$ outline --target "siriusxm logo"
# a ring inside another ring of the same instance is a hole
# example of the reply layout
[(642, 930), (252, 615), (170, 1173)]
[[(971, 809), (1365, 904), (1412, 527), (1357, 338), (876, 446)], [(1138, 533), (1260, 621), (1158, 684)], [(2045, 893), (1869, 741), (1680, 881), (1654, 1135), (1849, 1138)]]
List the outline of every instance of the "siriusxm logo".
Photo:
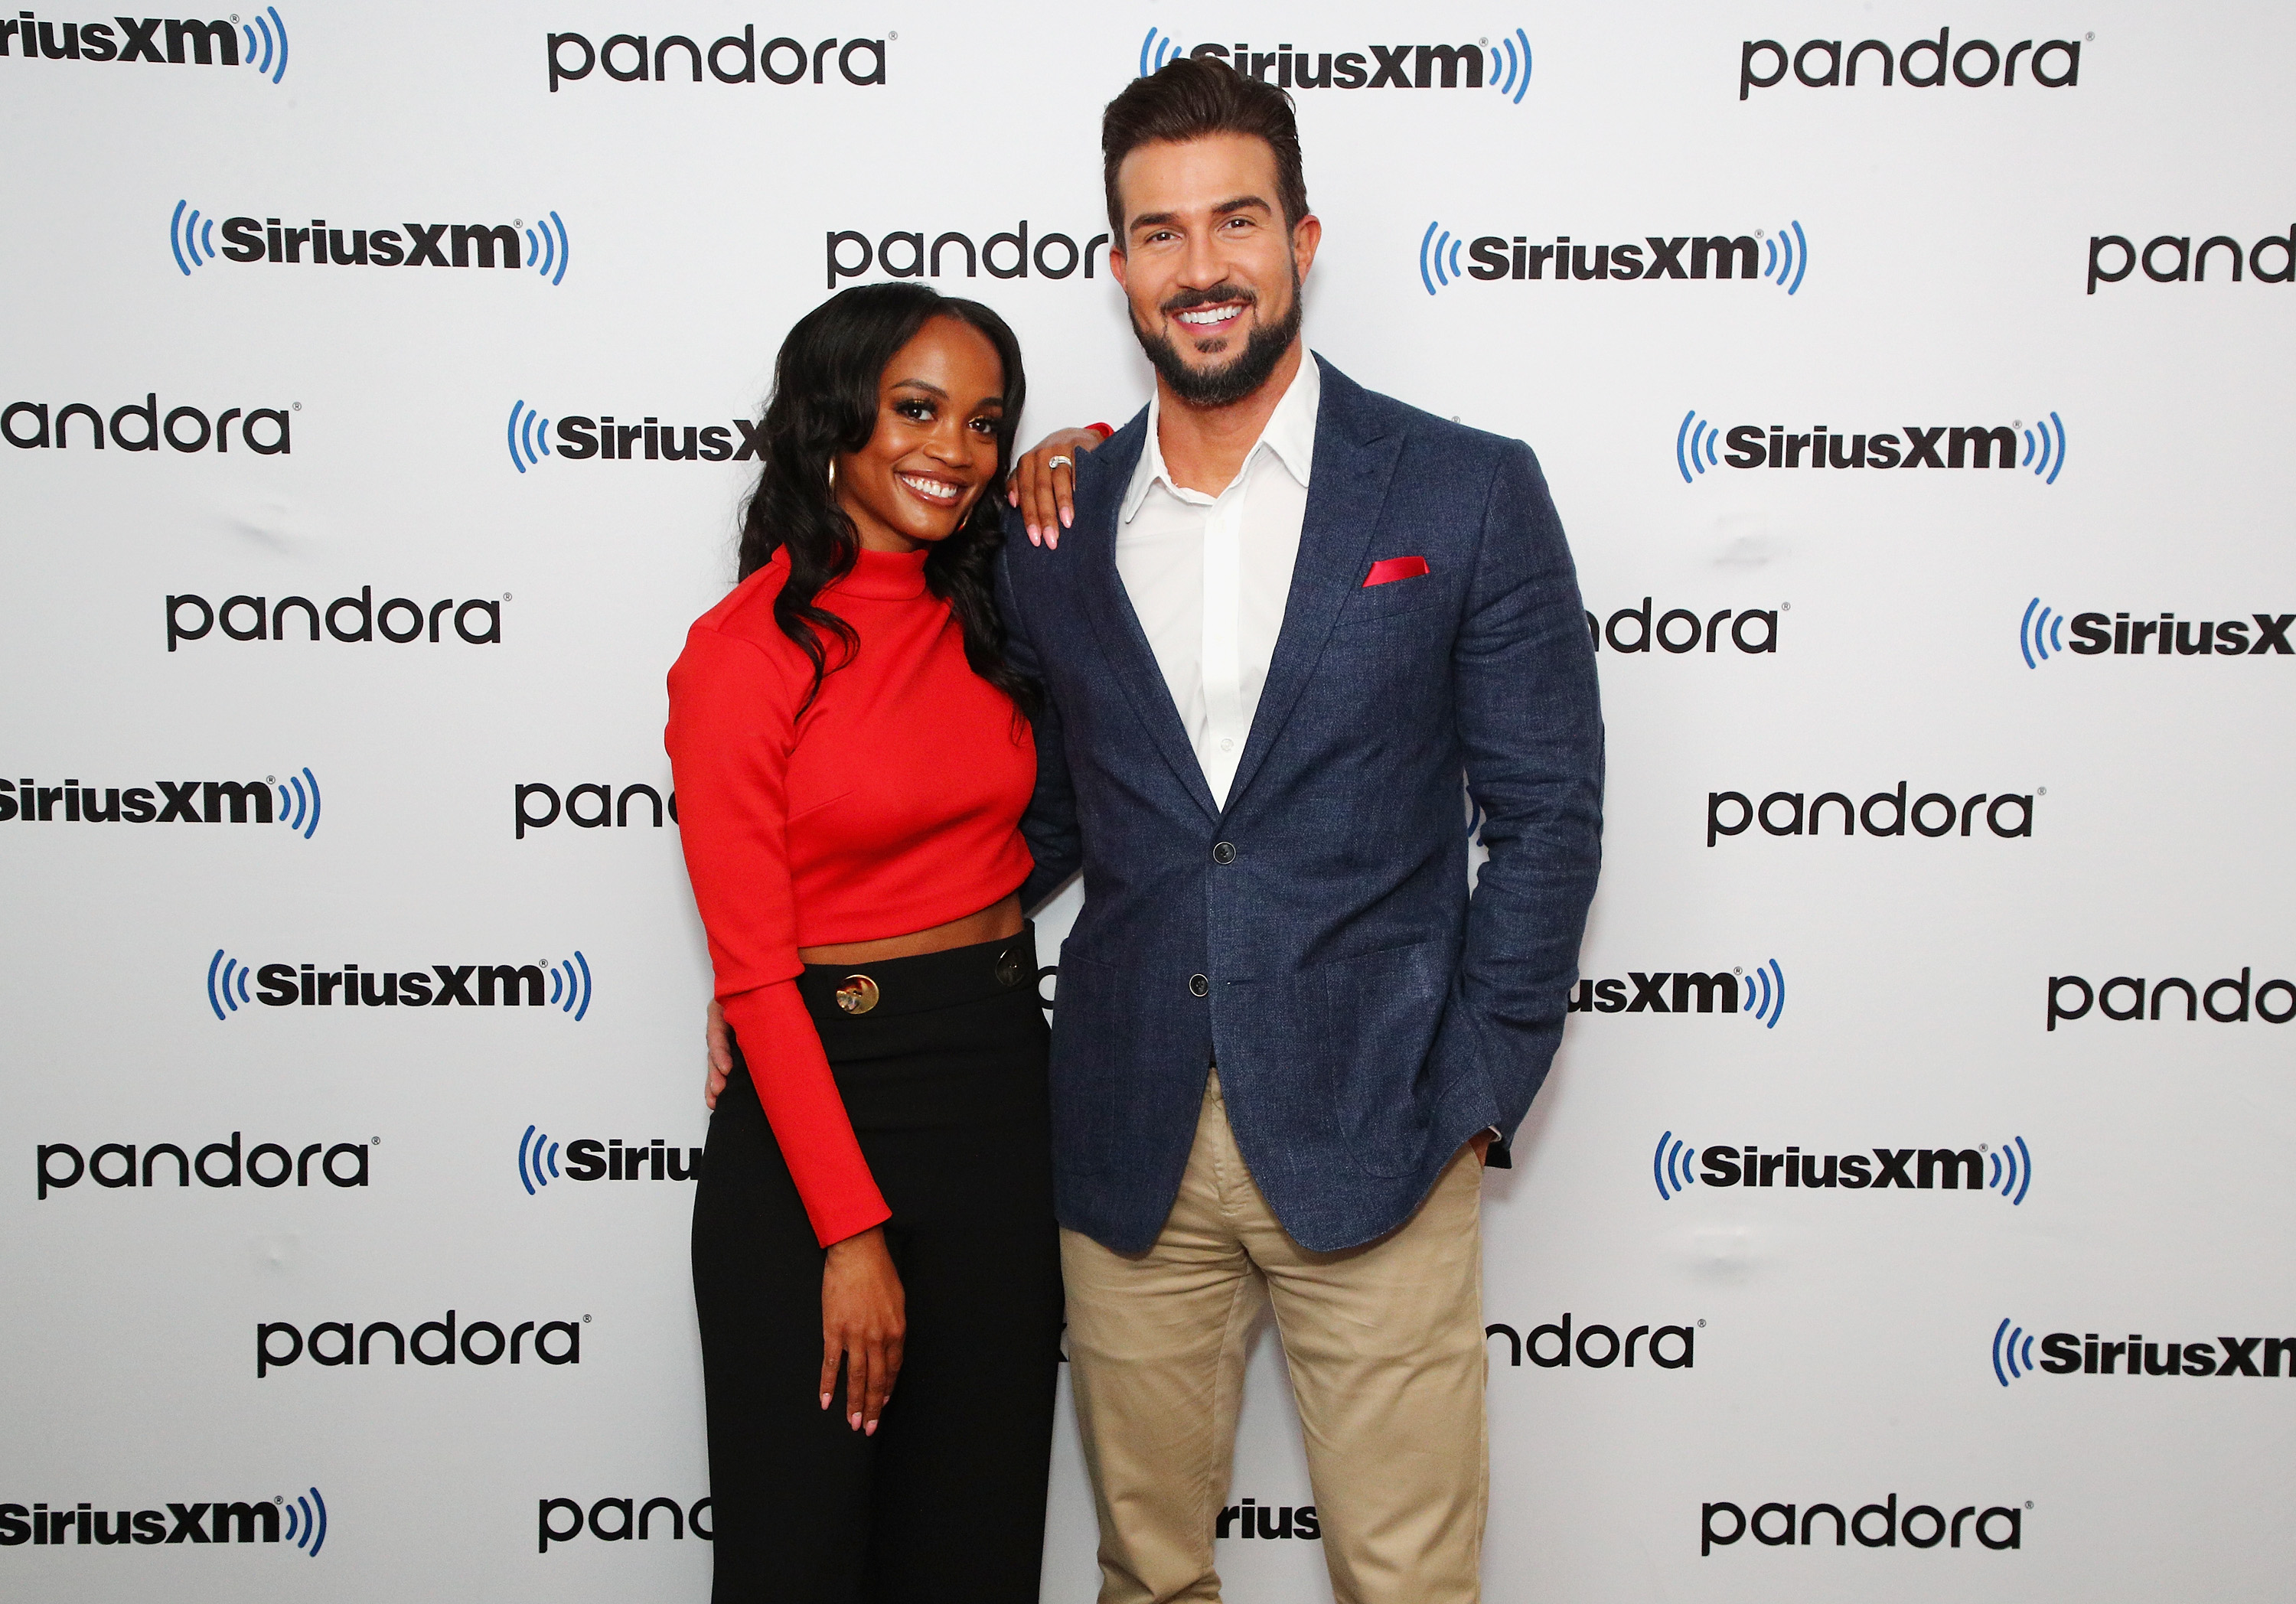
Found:
[[(1704, 653), (1714, 653), (1725, 623), (1730, 624), (1726, 637), (1742, 654), (1765, 654), (1777, 651), (1779, 610), (1720, 610), (1705, 618), (1687, 609), (1671, 609), (1653, 618), (1653, 600), (1646, 595), (1640, 609), (1620, 609), (1611, 615), (1605, 626), (1591, 610), (1585, 614), (1595, 650), (1603, 650), (1606, 638), (1611, 650), (1622, 653), (1650, 653), (1655, 648), (1675, 656), (1699, 651), (1702, 639)], [(1750, 639), (1750, 630), (1758, 625), (1759, 637)], [(1627, 640), (1624, 632), (1630, 626), (1635, 637)]]
[[(1525, 235), (1467, 237), (1454, 234), (1437, 221), (1430, 222), (1419, 245), (1417, 269), (1429, 296), (1462, 280), (1636, 281), (1730, 279), (1769, 282), (1792, 295), (1799, 292), (1808, 261), (1808, 242), (1797, 219), (1772, 234), (1645, 237), (1650, 260), (1646, 261), (1643, 244), (1573, 245), (1570, 236), (1558, 236), (1554, 244), (1529, 245)], [(1472, 265), (1463, 267), (1460, 258), (1463, 249)]]
[[(669, 1497), (655, 1497), (640, 1506), (635, 1498), (600, 1498), (589, 1506), (586, 1528), (585, 1512), (578, 1501), (562, 1497), (538, 1500), (538, 1552), (546, 1553), (554, 1542), (562, 1544), (581, 1536), (586, 1530), (601, 1541), (652, 1540), (651, 1527), (657, 1510), (666, 1511), (670, 1538), (683, 1541), (689, 1526), (696, 1538), (711, 1542), (715, 1532), (704, 1520), (705, 1512), (711, 1510), (712, 1500), (705, 1495), (685, 1509)], [(553, 1521), (554, 1512), (570, 1518), (571, 1525), (562, 1527)], [(605, 1522), (609, 1516), (617, 1518), (611, 1528)]]
[(1508, 103), (1520, 105), (1530, 84), (1533, 53), (1522, 29), (1474, 44), (1367, 45), (1355, 52), (1295, 51), (1292, 43), (1279, 43), (1273, 51), (1256, 51), (1249, 43), (1198, 45), (1190, 49), (1152, 27), (1144, 37), (1137, 57), (1137, 76), (1146, 77), (1182, 56), (1215, 61), (1249, 77), (1285, 89), (1359, 88), (1492, 88)]
[[(1768, 89), (1784, 81), (1790, 67), (1795, 82), (1806, 87), (1857, 86), (1861, 59), (1872, 54), (1879, 60), (1867, 65), (1869, 87), (1878, 70), (1881, 86), (1890, 87), (1900, 78), (1908, 87), (1936, 87), (1947, 83), (1949, 65), (1952, 81), (1964, 87), (1981, 87), (1998, 80), (2001, 87), (2015, 86), (2021, 60), (2030, 52), (2029, 81), (2050, 88), (2077, 86), (2081, 43), (2054, 38), (2038, 45), (2028, 38), (2003, 50), (1980, 38), (1952, 46), (1950, 29), (1940, 29), (1938, 37), (1914, 41), (1893, 57), (1890, 46), (1876, 38), (1860, 41), (1845, 54), (1841, 42), (1811, 38), (1790, 54), (1782, 44), (1769, 39), (1742, 41), (1739, 97), (1745, 102), (1751, 89)], [(1767, 71), (1756, 70), (1759, 59)]]
[[(1031, 250), (1029, 221), (1023, 218), (1014, 230), (990, 233), (976, 247), (971, 234), (953, 231), (939, 233), (927, 249), (924, 231), (893, 231), (873, 243), (867, 235), (852, 229), (826, 232), (827, 287), (834, 291), (840, 280), (862, 277), (874, 267), (890, 278), (942, 277), (945, 264), (953, 271), (960, 251), (966, 279), (974, 278), (981, 266), (996, 279), (1028, 278), (1032, 261), (1039, 277), (1066, 280), (1081, 266), (1084, 280), (1095, 277), (1096, 253), (1110, 241), (1107, 233), (1090, 233), (1081, 250), (1070, 235), (1056, 233), (1041, 235)], [(858, 263), (848, 263), (849, 247), (859, 250)], [(1006, 252), (1006, 260), (997, 259), (1000, 249)]]
[[(0, 822), (45, 822), (57, 821), (74, 822), (285, 823), (290, 832), (309, 840), (316, 833), (321, 812), (321, 790), (311, 770), (307, 766), (284, 782), (268, 775), (264, 782), (154, 781), (153, 787), (103, 788), (85, 787), (75, 778), (56, 786), (40, 786), (29, 776), (12, 782), (0, 779)], [(275, 810), (271, 792), (278, 790)]]
[[(2145, 978), (2117, 976), (2095, 986), (2080, 976), (2050, 976), (2046, 992), (2046, 1029), (2054, 1033), (2060, 1021), (2076, 1021), (2087, 1016), (2093, 1009), (2105, 1019), (2119, 1022), (2161, 1020), (2163, 1000), (2172, 992), (2181, 993), (2186, 1006), (2186, 1021), (2196, 1021), (2203, 1010), (2210, 1020), (2221, 1023), (2247, 1022), (2252, 1018), (2278, 1026), (2296, 1018), (2296, 983), (2276, 978), (2251, 987), (2252, 970), (2243, 966), (2237, 978), (2222, 977), (2198, 989), (2186, 979), (2172, 976), (2151, 986), (2149, 1015)], [(2279, 994), (2286, 1002), (2281, 1012), (2271, 1012), (2266, 998)]]
[(469, 644), (501, 644), (501, 603), (492, 599), (441, 600), (427, 607), (406, 597), (391, 597), (377, 608), (369, 585), (357, 596), (339, 596), (323, 609), (301, 595), (283, 597), (275, 606), (262, 596), (234, 595), (214, 606), (199, 594), (167, 595), (163, 604), (168, 650), (173, 653), (181, 642), (203, 640), (219, 625), (224, 636), (234, 642), (286, 641), (293, 610), (302, 615), (291, 623), (307, 626), (309, 641), (319, 642), (323, 618), (329, 637), (341, 642), (371, 642), (380, 636), (396, 644), (440, 642), (442, 622), (449, 622), (455, 635)]
[[(570, 789), (562, 798), (557, 790), (548, 784), (530, 782), (514, 785), (514, 839), (522, 839), (529, 830), (546, 829), (562, 817), (582, 830), (628, 827), (631, 800), (641, 797), (650, 807), (652, 826), (661, 829), (665, 814), (673, 824), (677, 820), (675, 790), (665, 796), (648, 784), (626, 785), (617, 798), (610, 786), (597, 783), (578, 784)], [(594, 801), (594, 810), (586, 816), (580, 809), (585, 801)], [(547, 811), (537, 811), (537, 798)]]
[[(2119, 283), (2141, 264), (2146, 278), (2155, 282), (2204, 282), (2210, 251), (2221, 249), (2227, 259), (2230, 281), (2242, 282), (2243, 255), (2239, 241), (2224, 233), (2204, 239), (2196, 255), (2193, 250), (2191, 236), (2156, 236), (2140, 252), (2127, 237), (2116, 235), (2092, 236), (2089, 245), (2087, 294), (2095, 295), (2098, 283)], [(2286, 283), (2296, 278), (2296, 225), (2285, 235), (2263, 235), (2245, 252), (2250, 275), (2258, 283)], [(2269, 268), (2262, 262), (2262, 252), (2269, 247), (2281, 252), (2279, 265)], [(2107, 268), (2103, 262), (2111, 252), (2118, 252), (2116, 267)]]
[[(1783, 1015), (1786, 994), (1782, 968), (1775, 958), (1765, 964), (1716, 972), (1629, 971), (1626, 978), (1581, 978), (1567, 1004), (1567, 1012), (1687, 1013), (1737, 1013), (1742, 1011), (1774, 1030)], [(1626, 981), (1632, 981), (1635, 994), (1628, 998)]]
[[(457, 1311), (449, 1308), (442, 1320), (427, 1321), (405, 1332), (392, 1322), (375, 1322), (355, 1332), (356, 1322), (321, 1322), (305, 1331), (290, 1322), (265, 1322), (256, 1324), (257, 1378), (265, 1379), (272, 1370), (289, 1368), (306, 1355), (321, 1367), (371, 1364), (376, 1338), (389, 1338), (392, 1364), (404, 1366), (410, 1348), (419, 1363), (430, 1367), (456, 1364), (458, 1357), (476, 1366), (489, 1366), (506, 1356), (513, 1366), (524, 1362), (528, 1334), (532, 1333), (531, 1354), (544, 1364), (579, 1365), (580, 1325), (573, 1321), (521, 1322), (506, 1336), (501, 1326), (488, 1321), (472, 1322), (457, 1333)], [(331, 1338), (332, 1346), (323, 1350), (321, 1343)]]
[(18, 20), (0, 21), (0, 58), (12, 53), (24, 60), (67, 60), (132, 63), (247, 66), (275, 86), (284, 80), (289, 52), (288, 32), (276, 7), (268, 7), (248, 21), (180, 20), (113, 18), (119, 31), (105, 22), (57, 24), (38, 20), (33, 11), (20, 11)]
[(2032, 1181), (2033, 1161), (2025, 1139), (2016, 1135), (1996, 1149), (1985, 1144), (1962, 1150), (1875, 1148), (1843, 1154), (1805, 1153), (1792, 1144), (1780, 1152), (1765, 1152), (1754, 1146), (1710, 1146), (1702, 1150), (1667, 1130), (1660, 1138), (1652, 1158), (1652, 1177), (1661, 1200), (1669, 1200), (1700, 1182), (1715, 1188), (1877, 1189), (1991, 1191), (2013, 1206), (2022, 1206)]
[[(231, 423), (239, 421), (239, 439), (247, 451), (264, 455), (286, 454), (291, 450), (289, 411), (276, 408), (226, 408), (212, 422), (201, 408), (187, 405), (175, 407), (160, 418), (155, 392), (148, 392), (144, 404), (121, 405), (109, 415), (110, 443), (128, 453), (157, 452), (162, 441), (179, 454), (198, 454), (212, 444), (217, 455), (229, 453)], [(69, 449), (71, 421), (85, 417), (86, 443), (97, 451), (106, 448), (106, 422), (98, 409), (84, 403), (67, 404), (55, 410), (52, 431), (49, 404), (18, 400), (0, 411), (0, 437), (19, 449)], [(139, 438), (130, 438), (124, 424), (140, 423)], [(265, 424), (266, 438), (257, 436), (257, 424)]]
[[(1605, 1369), (1622, 1361), (1625, 1368), (1636, 1368), (1636, 1348), (1647, 1337), (1649, 1345), (1641, 1351), (1652, 1365), (1669, 1371), (1694, 1367), (1694, 1329), (1688, 1324), (1632, 1326), (1622, 1339), (1616, 1329), (1596, 1322), (1579, 1329), (1575, 1343), (1572, 1335), (1573, 1315), (1567, 1311), (1558, 1322), (1535, 1326), (1525, 1337), (1505, 1322), (1487, 1325), (1486, 1340), (1499, 1335), (1508, 1338), (1507, 1363), (1519, 1369), (1527, 1356), (1534, 1366), (1544, 1369), (1571, 1366), (1574, 1357), (1584, 1369)], [(1554, 1346), (1551, 1354), (1542, 1346), (1551, 1338)]]
[(327, 1507), (316, 1486), (290, 1502), (282, 1494), (269, 1500), (168, 1502), (164, 1509), (98, 1510), (84, 1501), (73, 1508), (0, 1502), (0, 1546), (34, 1545), (207, 1544), (290, 1543), (299, 1552), (316, 1559), (324, 1543), (328, 1528)]
[(664, 425), (657, 416), (645, 416), (640, 424), (618, 423), (614, 416), (566, 415), (556, 420), (557, 447), (551, 446), (552, 422), (520, 398), (513, 403), (506, 424), (505, 445), (512, 463), (521, 475), (545, 457), (555, 456), (568, 460), (705, 462), (749, 461), (759, 455), (761, 424), (736, 418), (722, 425)]
[[(1816, 1523), (1822, 1518), (1830, 1521), (1833, 1544), (1844, 1547), (1851, 1535), (1866, 1549), (1895, 1548), (1900, 1540), (1915, 1549), (1930, 1549), (1950, 1535), (1950, 1547), (1962, 1547), (1965, 1526), (1985, 1549), (1997, 1551), (2021, 1548), (2021, 1509), (2010, 1505), (1961, 1507), (1948, 1520), (1939, 1507), (1923, 1504), (1898, 1512), (1898, 1495), (1893, 1493), (1882, 1502), (1866, 1504), (1846, 1518), (1839, 1506), (1830, 1502), (1810, 1503), (1801, 1511), (1798, 1527), (1796, 1504), (1769, 1502), (1757, 1506), (1751, 1518), (1741, 1505), (1728, 1501), (1701, 1504), (1701, 1557), (1710, 1556), (1714, 1548), (1734, 1544), (1750, 1533), (1764, 1547), (1812, 1545)], [(1726, 1530), (1717, 1523), (1726, 1516), (1732, 1523)], [(1824, 1542), (1825, 1534), (1820, 1530), (1814, 1541)]]
[(2296, 1338), (2219, 1337), (2213, 1342), (2145, 1342), (2141, 1333), (2130, 1333), (2125, 1341), (2103, 1342), (2095, 1331), (2081, 1337), (2062, 1330), (2038, 1338), (2042, 1356), (2037, 1363), (2033, 1354), (2037, 1337), (2006, 1316), (1995, 1329), (1990, 1344), (1991, 1370), (2001, 1387), (2038, 1373), (2099, 1375), (2279, 1378), (2285, 1357), (2290, 1377), (2296, 1377)]
[(562, 1174), (559, 1165), (560, 1143), (531, 1124), (519, 1140), (517, 1157), (517, 1176), (529, 1197), (561, 1178), (579, 1182), (614, 1180), (693, 1181), (698, 1179), (703, 1155), (702, 1147), (681, 1148), (655, 1138), (648, 1144), (579, 1138), (564, 1145), (567, 1165)]
[(705, 50), (692, 37), (682, 35), (663, 36), (649, 53), (649, 37), (619, 32), (595, 46), (583, 33), (549, 33), (545, 36), (549, 92), (556, 94), (562, 82), (586, 80), (596, 67), (613, 82), (674, 82), (682, 71), (694, 83), (702, 83), (705, 63), (713, 79), (722, 84), (767, 82), (787, 87), (810, 76), (813, 85), (825, 84), (825, 64), (832, 62), (844, 83), (857, 86), (882, 86), (887, 82), (885, 38), (825, 38), (810, 49), (792, 37), (775, 37), (758, 46), (752, 23), (739, 36), (721, 36)]
[[(1902, 780), (1894, 791), (1871, 794), (1856, 808), (1846, 793), (1827, 790), (1805, 806), (1805, 793), (1778, 791), (1767, 794), (1757, 806), (1747, 794), (1734, 791), (1709, 792), (1707, 830), (1710, 849), (1722, 838), (1742, 835), (1758, 820), (1764, 832), (1773, 836), (1819, 836), (1828, 805), (1838, 806), (1843, 836), (1857, 835), (1859, 824), (1870, 837), (1904, 837), (1909, 820), (1915, 834), (1934, 839), (1955, 832), (1968, 838), (1984, 803), (1983, 822), (1993, 835), (2005, 839), (2030, 839), (2033, 832), (2033, 806), (2037, 794), (1974, 794), (1959, 802), (1945, 793), (1925, 793), (1908, 804), (1909, 783)], [(1723, 816), (1731, 808), (1737, 810), (1733, 820)], [(2013, 820), (2005, 815), (2012, 806), (2018, 809)]]
[(2058, 413), (2030, 425), (1904, 427), (1903, 434), (1834, 432), (1820, 423), (1807, 434), (1787, 433), (1784, 425), (1738, 425), (1726, 430), (1702, 419), (1693, 407), (1679, 423), (1674, 452), (1679, 475), (1687, 485), (1724, 462), (1734, 468), (1890, 469), (2025, 468), (2046, 483), (2054, 485), (2066, 458), (2066, 431)]
[(329, 228), (324, 218), (313, 218), (308, 227), (283, 227), (280, 217), (234, 217), (222, 221), (223, 249), (216, 248), (217, 220), (180, 199), (168, 220), (168, 250), (184, 276), (220, 258), (236, 263), (301, 264), (308, 246), (309, 265), (530, 268), (553, 286), (562, 283), (571, 255), (568, 233), (558, 213), (551, 210), (530, 225), (519, 218), (509, 224), (403, 224), (400, 229), (352, 229)]
[(268, 1190), (288, 1184), (310, 1187), (314, 1170), (337, 1188), (365, 1188), (369, 1183), (370, 1147), (365, 1142), (309, 1143), (295, 1154), (281, 1144), (266, 1142), (243, 1151), (242, 1133), (234, 1130), (228, 1142), (210, 1142), (188, 1158), (184, 1148), (170, 1142), (152, 1143), (144, 1150), (139, 1172), (135, 1143), (103, 1142), (85, 1156), (71, 1143), (41, 1143), (36, 1149), (37, 1200), (45, 1200), (51, 1191), (65, 1191), (78, 1185), (84, 1176), (107, 1191), (138, 1186), (147, 1189), (166, 1184), (165, 1176), (155, 1182), (154, 1170), (163, 1158), (173, 1159), (175, 1185), (188, 1189), (193, 1174), (209, 1189), (238, 1188), (244, 1179)]
[[(2250, 620), (2200, 621), (2177, 619), (2172, 612), (2162, 612), (2155, 618), (2133, 619), (2128, 612), (2086, 612), (2067, 618), (2035, 597), (2029, 602), (2019, 622), (2019, 648), (2029, 668), (2037, 667), (2054, 656), (2069, 651), (2076, 655), (2181, 656), (2292, 654), (2288, 631), (2296, 624), (2296, 615), (2251, 614), (2257, 637), (2250, 641)], [(2070, 622), (2073, 638), (2070, 645), (2063, 639), (2066, 623)]]
[[(578, 950), (569, 959), (521, 965), (432, 964), (429, 971), (364, 972), (354, 963), (334, 971), (318, 970), (312, 962), (243, 965), (218, 947), (206, 968), (206, 995), (215, 1017), (222, 1022), (255, 1001), (272, 1007), (332, 1007), (339, 989), (343, 1007), (407, 1007), (483, 1006), (554, 1008), (579, 1021), (585, 1019), (594, 992), (586, 955)], [(250, 976), (258, 988), (250, 998)]]
[(1320, 1523), (1315, 1506), (1277, 1506), (1261, 1503), (1252, 1497), (1244, 1497), (1238, 1504), (1222, 1509), (1216, 1518), (1215, 1539), (1320, 1540)]

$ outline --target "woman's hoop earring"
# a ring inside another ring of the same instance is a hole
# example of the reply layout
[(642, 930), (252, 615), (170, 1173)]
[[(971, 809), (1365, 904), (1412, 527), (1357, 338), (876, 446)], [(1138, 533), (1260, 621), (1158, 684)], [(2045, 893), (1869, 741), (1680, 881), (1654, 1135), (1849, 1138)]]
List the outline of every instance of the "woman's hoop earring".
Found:
[(837, 463), (833, 456), (829, 460), (827, 477), (828, 487), (833, 492), (836, 484), (837, 477)]

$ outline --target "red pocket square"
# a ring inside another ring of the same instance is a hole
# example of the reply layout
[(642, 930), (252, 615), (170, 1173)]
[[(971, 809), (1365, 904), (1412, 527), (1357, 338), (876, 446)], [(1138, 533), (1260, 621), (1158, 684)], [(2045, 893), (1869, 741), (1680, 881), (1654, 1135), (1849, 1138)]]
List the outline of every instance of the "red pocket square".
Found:
[(1424, 557), (1415, 555), (1379, 560), (1373, 564), (1364, 583), (1365, 588), (1408, 578), (1426, 576), (1431, 571)]

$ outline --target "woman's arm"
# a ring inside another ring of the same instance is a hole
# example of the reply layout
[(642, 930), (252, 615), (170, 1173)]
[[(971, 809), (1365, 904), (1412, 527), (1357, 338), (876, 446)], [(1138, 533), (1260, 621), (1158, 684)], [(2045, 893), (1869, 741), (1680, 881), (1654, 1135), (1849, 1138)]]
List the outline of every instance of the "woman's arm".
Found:
[(717, 976), (708, 1098), (712, 1106), (733, 1062), (724, 1027), (743, 1042), (755, 1090), (824, 1254), (822, 1300), (821, 1407), (828, 1409), (840, 1367), (846, 1375), (846, 1412), (850, 1428), (873, 1433), (901, 1364), (906, 1330), (905, 1294), (881, 1229), (890, 1215), (867, 1166), (809, 1014), (798, 993), (794, 897), (786, 855), (786, 766), (794, 739), (790, 685), (755, 644), (696, 627), (671, 675), (668, 746), (679, 797), (680, 834)]

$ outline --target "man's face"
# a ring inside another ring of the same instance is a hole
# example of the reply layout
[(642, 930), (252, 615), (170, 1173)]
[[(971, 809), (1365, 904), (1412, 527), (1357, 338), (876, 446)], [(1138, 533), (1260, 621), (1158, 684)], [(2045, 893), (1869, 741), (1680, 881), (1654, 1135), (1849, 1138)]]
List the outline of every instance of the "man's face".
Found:
[(1287, 230), (1278, 204), (1275, 154), (1264, 139), (1223, 133), (1182, 143), (1151, 143), (1136, 149), (1119, 165), (1118, 194), (1125, 224), (1121, 251), (1111, 255), (1111, 267), (1125, 289), (1136, 332), (1165, 381), (1182, 400), (1201, 405), (1230, 405), (1258, 389), (1298, 336), (1301, 288), (1320, 238), (1320, 223), (1311, 215)]

